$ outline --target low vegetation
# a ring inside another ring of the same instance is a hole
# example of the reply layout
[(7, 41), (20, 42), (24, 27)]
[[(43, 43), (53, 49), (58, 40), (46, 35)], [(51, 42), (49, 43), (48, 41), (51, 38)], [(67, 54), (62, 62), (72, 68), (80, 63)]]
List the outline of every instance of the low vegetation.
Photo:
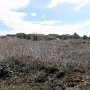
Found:
[(21, 39), (25, 39), (34, 41), (47, 40), (45, 41), (52, 40), (56, 40), (60, 39), (64, 40), (71, 39), (90, 39), (90, 35), (89, 37), (85, 35), (82, 36), (82, 37), (76, 33), (72, 34), (74, 35), (66, 34), (61, 35), (57, 34), (50, 34), (46, 35), (42, 34), (28, 34), (22, 33), (19, 33), (15, 34), (11, 34), (13, 35), (9, 34), (5, 36), (1, 36), (2, 38), (9, 37), (17, 37)]
[(38, 60), (32, 60), (32, 58), (28, 57), (9, 57), (11, 58), (7, 58), (7, 60), (4, 60), (0, 62), (0, 90), (18, 90), (16, 89), (23, 90), (68, 90), (68, 88), (73, 88), (72, 90), (76, 90), (74, 88), (77, 87), (77, 90), (89, 90), (90, 86), (90, 67), (88, 66), (83, 66), (82, 64), (80, 65), (77, 63), (69, 62), (65, 64), (67, 65), (61, 64), (62, 63), (56, 61)]
[(90, 90), (90, 40), (85, 38), (87, 37), (85, 36), (84, 35), (84, 39), (80, 38), (79, 39), (55, 40), (49, 40), (51, 41), (43, 40), (37, 41), (22, 39), (20, 39), (16, 37), (8, 37), (0, 38), (0, 90)]

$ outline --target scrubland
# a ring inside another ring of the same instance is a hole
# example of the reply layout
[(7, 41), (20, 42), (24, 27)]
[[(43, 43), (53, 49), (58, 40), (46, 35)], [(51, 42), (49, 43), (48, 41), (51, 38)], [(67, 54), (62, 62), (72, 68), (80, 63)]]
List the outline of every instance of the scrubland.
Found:
[(44, 41), (46, 40), (35, 41), (23, 39), (21, 39), (14, 37), (6, 37), (4, 38), (0, 38), (0, 90), (90, 90), (90, 41), (89, 39), (85, 40), (81, 39), (76, 39), (58, 40), (52, 40)]

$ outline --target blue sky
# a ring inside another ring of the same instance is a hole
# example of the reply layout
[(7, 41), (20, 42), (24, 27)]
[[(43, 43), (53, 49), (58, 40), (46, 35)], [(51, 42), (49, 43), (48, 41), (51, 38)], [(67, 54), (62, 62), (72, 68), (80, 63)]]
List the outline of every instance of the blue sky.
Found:
[(90, 0), (0, 0), (0, 35), (9, 34), (13, 34), (22, 32), (25, 33), (31, 33), (48, 34), (52, 33), (59, 34), (74, 34), (72, 33), (76, 32), (81, 35), (87, 34), (85, 35), (90, 35)]

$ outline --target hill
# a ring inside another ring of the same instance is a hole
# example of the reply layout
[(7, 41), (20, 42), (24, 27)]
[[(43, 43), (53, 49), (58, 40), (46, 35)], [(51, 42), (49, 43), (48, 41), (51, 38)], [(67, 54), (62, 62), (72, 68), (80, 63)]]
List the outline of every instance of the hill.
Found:
[(81, 39), (83, 38), (75, 39), (71, 39), (61, 40), (63, 39), (57, 40), (37, 40), (35, 41), (26, 39), (22, 39), (15, 37), (10, 37), (12, 36), (8, 37), (0, 38), (0, 90), (43, 90), (90, 90), (90, 40), (88, 39)]

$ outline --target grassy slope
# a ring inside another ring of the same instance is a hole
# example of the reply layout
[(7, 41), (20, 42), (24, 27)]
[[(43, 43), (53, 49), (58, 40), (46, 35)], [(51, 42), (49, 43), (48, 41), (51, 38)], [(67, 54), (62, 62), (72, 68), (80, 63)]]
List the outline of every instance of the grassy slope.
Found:
[(2, 53), (4, 54), (0, 53), (2, 56), (0, 63), (0, 90), (79, 90), (89, 90), (90, 86), (90, 41), (86, 40), (72, 40), (48, 41), (38, 41), (40, 42), (35, 41), (35, 42), (23, 40), (13, 39), (13, 40), (9, 38), (9, 39), (2, 40), (0, 41), (1, 43), (0, 51), (4, 52)]

